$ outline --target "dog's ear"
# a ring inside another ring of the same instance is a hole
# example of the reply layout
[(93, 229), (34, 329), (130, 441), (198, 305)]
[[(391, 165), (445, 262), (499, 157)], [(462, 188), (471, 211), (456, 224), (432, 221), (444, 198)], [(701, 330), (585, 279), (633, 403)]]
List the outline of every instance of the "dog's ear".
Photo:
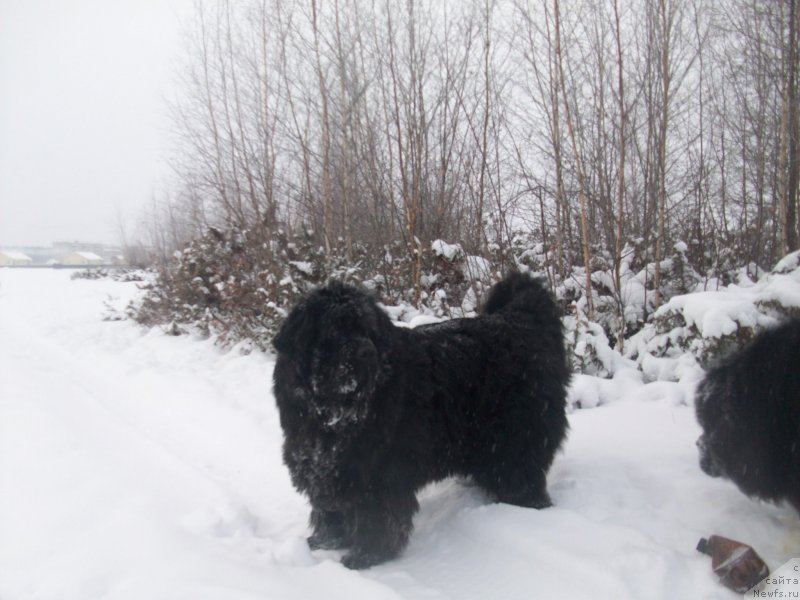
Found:
[(307, 323), (306, 307), (301, 303), (295, 307), (284, 321), (279, 330), (273, 339), (273, 346), (279, 352), (291, 357), (298, 339), (303, 339), (308, 328)]

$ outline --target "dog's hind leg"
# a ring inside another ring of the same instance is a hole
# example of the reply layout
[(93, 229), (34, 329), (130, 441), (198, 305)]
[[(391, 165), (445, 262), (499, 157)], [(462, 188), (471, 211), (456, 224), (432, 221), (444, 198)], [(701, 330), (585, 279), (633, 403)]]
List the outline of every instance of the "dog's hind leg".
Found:
[(530, 448), (530, 442), (527, 438), (506, 439), (489, 442), (493, 452), (486, 452), (477, 464), (473, 465), (472, 475), (476, 483), (493, 496), (497, 501), (515, 505), (540, 509), (553, 505), (547, 490), (546, 469), (542, 467), (542, 461), (550, 467), (546, 456), (537, 455), (534, 449)]
[(360, 569), (367, 568), (394, 558), (400, 554), (407, 544), (412, 528), (412, 519), (419, 506), (414, 494), (377, 499), (372, 503), (362, 505), (355, 510), (355, 527), (351, 550), (341, 562), (350, 569)]
[(503, 403), (507, 410), (494, 422), (494, 427), (477, 432), (477, 441), (472, 458), (471, 471), (476, 483), (495, 496), (498, 501), (515, 505), (540, 509), (553, 505), (547, 490), (547, 473), (567, 431), (567, 423), (562, 400), (557, 394), (532, 396), (530, 392), (524, 390), (516, 394), (509, 394)]

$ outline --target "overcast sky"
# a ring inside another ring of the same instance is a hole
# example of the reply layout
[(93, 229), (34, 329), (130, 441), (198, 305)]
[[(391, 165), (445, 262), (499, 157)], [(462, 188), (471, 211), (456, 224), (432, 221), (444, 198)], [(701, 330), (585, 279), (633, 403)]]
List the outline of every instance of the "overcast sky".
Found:
[(169, 149), (168, 123), (165, 113), (165, 98), (175, 95), (174, 80), (182, 45), (182, 26), (191, 11), (192, 0), (0, 0), (0, 246), (47, 245), (55, 241), (73, 240), (114, 243), (120, 239), (119, 214), (129, 230), (133, 230), (141, 209), (168, 183), (169, 169), (163, 164)]

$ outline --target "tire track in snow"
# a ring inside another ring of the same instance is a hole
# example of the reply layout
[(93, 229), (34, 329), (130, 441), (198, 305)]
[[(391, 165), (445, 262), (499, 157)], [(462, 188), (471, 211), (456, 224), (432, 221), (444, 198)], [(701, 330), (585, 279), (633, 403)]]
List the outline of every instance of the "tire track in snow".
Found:
[[(225, 467), (224, 454), (215, 465), (204, 463), (204, 451), (193, 455), (184, 441), (222, 433), (212, 430), (189, 434), (181, 428), (180, 415), (170, 421), (136, 419), (153, 409), (158, 397), (147, 402), (126, 386), (134, 372), (145, 376), (147, 388), (170, 387), (171, 373), (153, 373), (149, 357), (129, 352), (119, 355), (102, 353), (103, 331), (87, 335), (87, 328), (103, 329), (120, 325), (99, 322), (99, 312), (78, 310), (55, 328), (43, 326), (54, 306), (42, 297), (11, 296), (5, 289), (0, 304), (0, 361), (4, 391), (0, 405), (0, 463), (5, 484), (16, 491), (5, 504), (0, 500), (3, 535), (18, 540), (40, 540), (55, 536), (68, 541), (73, 557), (80, 556), (81, 540), (90, 539), (133, 564), (143, 561), (149, 570), (155, 566), (138, 545), (139, 553), (127, 552), (125, 538), (142, 536), (144, 531), (160, 545), (176, 547), (183, 538), (229, 538), (244, 551), (266, 553), (273, 542), (267, 536), (287, 529), (284, 523), (272, 523), (248, 510), (248, 488), (238, 493), (230, 488), (231, 479), (219, 470)], [(24, 545), (0, 545), (3, 567), (23, 571), (37, 564), (49, 564), (63, 572), (82, 572), (70, 557), (54, 554), (44, 543)], [(263, 437), (257, 427), (248, 432), (245, 416), (218, 406), (212, 414), (221, 418), (210, 424), (241, 434)], [(244, 446), (264, 453), (262, 457), (246, 457), (254, 466), (268, 459), (268, 445), (254, 442)], [(105, 586), (94, 582), (73, 582), (76, 589), (97, 591)], [(66, 304), (95, 300), (91, 297), (59, 298)], [(103, 510), (96, 523), (86, 517), (97, 506)], [(70, 282), (62, 291), (79, 290), (83, 282)], [(55, 496), (66, 492), (71, 496), (61, 503)], [(46, 582), (29, 591), (46, 592)], [(206, 414), (212, 407), (206, 397), (203, 408)], [(171, 411), (169, 400), (163, 399), (166, 414)], [(134, 341), (137, 334), (131, 330), (128, 341)], [(17, 467), (20, 457), (24, 457), (24, 467)], [(269, 509), (261, 497), (259, 507)], [(88, 342), (99, 342), (99, 351)], [(79, 332), (77, 342), (69, 334)], [(40, 580), (32, 573), (29, 581)], [(194, 373), (181, 373), (185, 379)]]

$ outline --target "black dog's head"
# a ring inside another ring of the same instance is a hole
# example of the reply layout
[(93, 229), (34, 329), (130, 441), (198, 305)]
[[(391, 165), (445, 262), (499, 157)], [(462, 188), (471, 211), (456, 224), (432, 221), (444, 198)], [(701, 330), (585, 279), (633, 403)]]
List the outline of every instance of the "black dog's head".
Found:
[(370, 399), (378, 385), (384, 358), (380, 350), (384, 337), (391, 334), (393, 326), (372, 297), (353, 287), (334, 282), (311, 293), (292, 310), (273, 341), (280, 361), (285, 361), (289, 367), (286, 372), (291, 374), (294, 396), (307, 402), (314, 413), (329, 427), (348, 424), (361, 420), (369, 410)]

